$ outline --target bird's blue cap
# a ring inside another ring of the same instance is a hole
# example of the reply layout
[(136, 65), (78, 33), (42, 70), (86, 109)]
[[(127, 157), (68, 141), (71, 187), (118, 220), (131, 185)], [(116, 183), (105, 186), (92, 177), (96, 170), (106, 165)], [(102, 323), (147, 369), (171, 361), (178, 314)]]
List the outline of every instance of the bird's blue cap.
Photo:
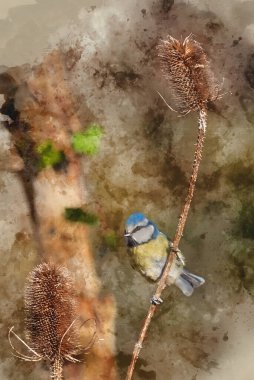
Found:
[(136, 212), (132, 214), (127, 218), (126, 223), (126, 225), (135, 225), (143, 221), (145, 220), (143, 219), (146, 219), (145, 215), (143, 213), (139, 212)]
[(151, 225), (154, 227), (154, 231), (152, 235), (152, 239), (156, 239), (159, 233), (159, 231), (157, 225), (146, 217), (143, 213), (139, 212), (135, 212), (128, 217), (126, 221), (126, 228), (128, 228), (130, 226), (142, 225), (145, 226)]

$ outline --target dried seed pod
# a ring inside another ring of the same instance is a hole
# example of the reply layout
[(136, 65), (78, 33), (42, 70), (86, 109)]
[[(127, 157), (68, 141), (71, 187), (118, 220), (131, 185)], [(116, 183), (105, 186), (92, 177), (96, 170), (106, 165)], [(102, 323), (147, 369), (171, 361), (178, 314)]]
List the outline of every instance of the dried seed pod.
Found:
[[(32, 361), (36, 362), (44, 359), (50, 361), (51, 378), (55, 380), (62, 380), (63, 364), (65, 360), (75, 363), (80, 361), (75, 356), (82, 354), (90, 348), (94, 344), (96, 336), (96, 322), (93, 318), (82, 321), (77, 314), (77, 306), (76, 297), (73, 284), (66, 268), (62, 267), (58, 267), (52, 264), (44, 263), (39, 265), (29, 274), (25, 291), (26, 333), (27, 343), (18, 336), (14, 331), (14, 325), (9, 331), (8, 337), (15, 356), (26, 361)], [(86, 346), (79, 343), (81, 338), (80, 329), (88, 322), (94, 320), (94, 332), (89, 342)], [(17, 350), (12, 341), (12, 337), (23, 344), (29, 354), (24, 354)]]
[(73, 284), (66, 268), (58, 267), (51, 264), (44, 263), (37, 266), (29, 275), (25, 291), (26, 331), (26, 336), (29, 346), (43, 359), (48, 359), (51, 363), (52, 378), (57, 379), (61, 379), (62, 367), (63, 360), (76, 361), (72, 356), (80, 353), (80, 348), (78, 344), (78, 331), (75, 322), (77, 319), (77, 306)]
[(202, 110), (206, 108), (207, 102), (215, 100), (218, 96), (219, 89), (217, 84), (216, 84), (205, 53), (202, 48), (201, 45), (190, 36), (186, 38), (183, 42), (177, 40), (169, 35), (167, 40), (162, 40), (158, 46), (158, 54), (160, 61), (162, 71), (172, 87), (174, 97), (181, 113), (187, 113), (191, 111)]

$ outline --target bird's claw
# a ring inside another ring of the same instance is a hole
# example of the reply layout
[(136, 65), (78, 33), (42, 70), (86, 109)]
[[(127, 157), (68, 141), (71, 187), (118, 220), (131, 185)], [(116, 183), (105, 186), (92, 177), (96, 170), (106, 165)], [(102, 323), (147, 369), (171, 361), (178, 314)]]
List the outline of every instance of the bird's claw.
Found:
[(170, 242), (170, 250), (175, 253), (176, 253), (176, 254), (180, 252), (181, 253), (180, 249), (178, 247), (176, 248), (174, 247), (173, 242)]
[(151, 304), (154, 305), (161, 305), (159, 304), (163, 303), (163, 301), (160, 297), (156, 297), (154, 294), (150, 300)]
[(173, 245), (173, 242), (170, 247), (172, 252), (174, 252), (176, 255), (178, 259), (183, 265), (184, 267), (185, 265), (185, 260), (183, 255), (180, 249), (179, 248), (175, 248)]

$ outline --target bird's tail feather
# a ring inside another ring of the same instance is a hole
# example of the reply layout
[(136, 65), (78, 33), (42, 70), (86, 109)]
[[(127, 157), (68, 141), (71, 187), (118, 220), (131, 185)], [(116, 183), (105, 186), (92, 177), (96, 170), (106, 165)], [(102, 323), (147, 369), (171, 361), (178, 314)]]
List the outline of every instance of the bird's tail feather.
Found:
[(191, 296), (194, 290), (194, 289), (204, 284), (205, 280), (201, 277), (193, 274), (188, 271), (189, 270), (184, 269), (183, 270), (179, 277), (176, 279), (175, 284), (186, 296)]

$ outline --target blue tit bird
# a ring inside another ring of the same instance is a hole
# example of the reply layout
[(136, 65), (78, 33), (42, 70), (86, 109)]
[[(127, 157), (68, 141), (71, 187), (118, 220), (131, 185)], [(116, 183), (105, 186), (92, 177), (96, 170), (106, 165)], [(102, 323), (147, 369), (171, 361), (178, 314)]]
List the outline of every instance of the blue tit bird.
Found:
[[(169, 253), (173, 245), (171, 241), (164, 233), (160, 232), (156, 224), (150, 220), (143, 214), (138, 212), (137, 212), (130, 215), (126, 221), (124, 234), (128, 248), (129, 253), (131, 260), (132, 266), (148, 279), (155, 281), (159, 279), (161, 275)], [(167, 281), (167, 285), (175, 284), (186, 296), (191, 296), (195, 288), (196, 288), (204, 284), (205, 280), (201, 277), (191, 273), (185, 268), (185, 262), (184, 257), (180, 250), (176, 250), (176, 258), (170, 270)], [(158, 300), (151, 299), (152, 303), (159, 303)]]

